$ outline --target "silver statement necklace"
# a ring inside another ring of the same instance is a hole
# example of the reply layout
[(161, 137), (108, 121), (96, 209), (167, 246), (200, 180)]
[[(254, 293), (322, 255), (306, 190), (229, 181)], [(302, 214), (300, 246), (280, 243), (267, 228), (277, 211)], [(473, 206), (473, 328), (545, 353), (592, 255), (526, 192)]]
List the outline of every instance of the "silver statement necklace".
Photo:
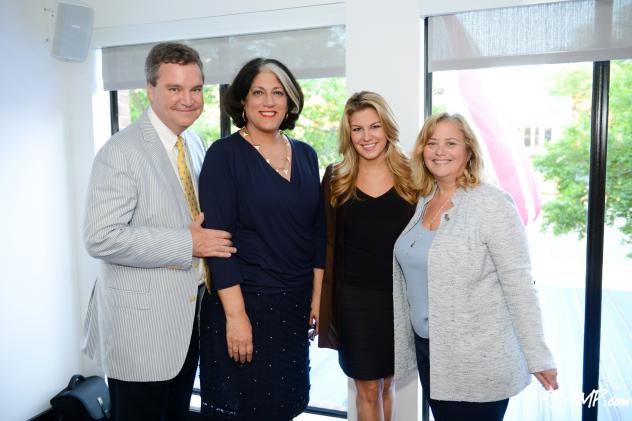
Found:
[(261, 145), (255, 142), (250, 135), (246, 128), (242, 128), (241, 132), (244, 137), (261, 155), (268, 164), (278, 173), (286, 178), (288, 177), (289, 171), (291, 167), (291, 153), (290, 144), (287, 138), (282, 131), (279, 131), (282, 137), (282, 140), (285, 145), (285, 156), (282, 167), (275, 167), (271, 161), (264, 153), (261, 148)]

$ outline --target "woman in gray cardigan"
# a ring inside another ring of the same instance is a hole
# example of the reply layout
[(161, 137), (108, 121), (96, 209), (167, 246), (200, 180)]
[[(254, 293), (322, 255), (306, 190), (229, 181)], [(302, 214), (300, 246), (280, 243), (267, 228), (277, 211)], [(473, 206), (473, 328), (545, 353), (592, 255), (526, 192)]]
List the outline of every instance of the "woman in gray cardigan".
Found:
[(526, 233), (511, 197), (497, 187), (481, 182), (482, 156), (476, 138), (463, 116), (443, 113), (428, 118), (418, 137), (413, 156), (413, 167), (422, 194), (415, 214), (396, 242), (394, 256), (395, 377), (400, 377), (418, 368), (423, 391), (437, 421), (479, 420), (503, 420), (510, 396), (516, 395), (529, 384), (532, 373), (546, 389), (557, 389), (557, 373), (552, 356), (544, 341), (539, 302), (531, 275)]

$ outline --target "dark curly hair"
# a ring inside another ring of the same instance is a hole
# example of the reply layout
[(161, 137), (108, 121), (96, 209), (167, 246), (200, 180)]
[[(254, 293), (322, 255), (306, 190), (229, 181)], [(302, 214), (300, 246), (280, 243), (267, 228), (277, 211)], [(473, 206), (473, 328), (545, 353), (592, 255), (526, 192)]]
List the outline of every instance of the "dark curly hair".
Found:
[(182, 65), (187, 65), (192, 63), (198, 66), (202, 75), (202, 80), (204, 80), (203, 64), (196, 50), (184, 44), (172, 42), (166, 42), (155, 45), (149, 52), (145, 62), (145, 71), (146, 81), (156, 87), (160, 65), (170, 63)]
[(237, 74), (231, 85), (227, 89), (221, 99), (221, 109), (231, 117), (235, 126), (242, 128), (246, 125), (243, 115), (243, 107), (242, 103), (246, 98), (256, 76), (263, 71), (270, 71), (275, 75), (283, 87), (287, 95), (288, 103), (288, 114), (286, 118), (280, 126), (280, 130), (293, 129), (298, 118), (303, 108), (304, 102), (304, 96), (301, 88), (293, 75), (287, 67), (278, 60), (266, 58), (255, 58), (244, 65)]

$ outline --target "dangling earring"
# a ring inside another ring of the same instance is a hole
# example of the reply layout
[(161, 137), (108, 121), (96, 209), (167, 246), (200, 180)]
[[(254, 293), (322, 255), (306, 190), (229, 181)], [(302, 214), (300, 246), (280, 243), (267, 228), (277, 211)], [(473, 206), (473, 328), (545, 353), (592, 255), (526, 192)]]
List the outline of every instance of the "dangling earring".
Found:
[(284, 119), (285, 122), (288, 118), (289, 116), (289, 113), (286, 113), (286, 115)]
[(245, 114), (245, 110), (242, 110), (242, 120), (244, 121), (244, 125), (248, 124), (247, 123), (247, 119)]

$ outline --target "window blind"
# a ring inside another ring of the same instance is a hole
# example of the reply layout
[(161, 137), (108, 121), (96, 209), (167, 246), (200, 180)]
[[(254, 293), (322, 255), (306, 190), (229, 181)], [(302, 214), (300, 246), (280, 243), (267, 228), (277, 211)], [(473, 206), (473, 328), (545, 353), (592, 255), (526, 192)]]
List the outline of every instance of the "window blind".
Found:
[[(180, 41), (197, 50), (204, 64), (205, 84), (225, 84), (230, 83), (242, 65), (249, 60), (256, 57), (274, 58), (284, 63), (298, 79), (305, 79), (341, 76), (345, 75), (345, 35), (344, 26), (329, 27), (202, 39)], [(144, 62), (149, 51), (155, 43), (124, 46), (108, 47), (102, 49), (102, 69), (104, 90), (138, 89), (145, 87)]]
[(581, 0), (460, 13), (429, 18), (428, 49), (429, 61), (428, 65), (429, 71), (468, 69), (513, 65), (540, 64), (609, 60), (632, 58), (632, 0)]

